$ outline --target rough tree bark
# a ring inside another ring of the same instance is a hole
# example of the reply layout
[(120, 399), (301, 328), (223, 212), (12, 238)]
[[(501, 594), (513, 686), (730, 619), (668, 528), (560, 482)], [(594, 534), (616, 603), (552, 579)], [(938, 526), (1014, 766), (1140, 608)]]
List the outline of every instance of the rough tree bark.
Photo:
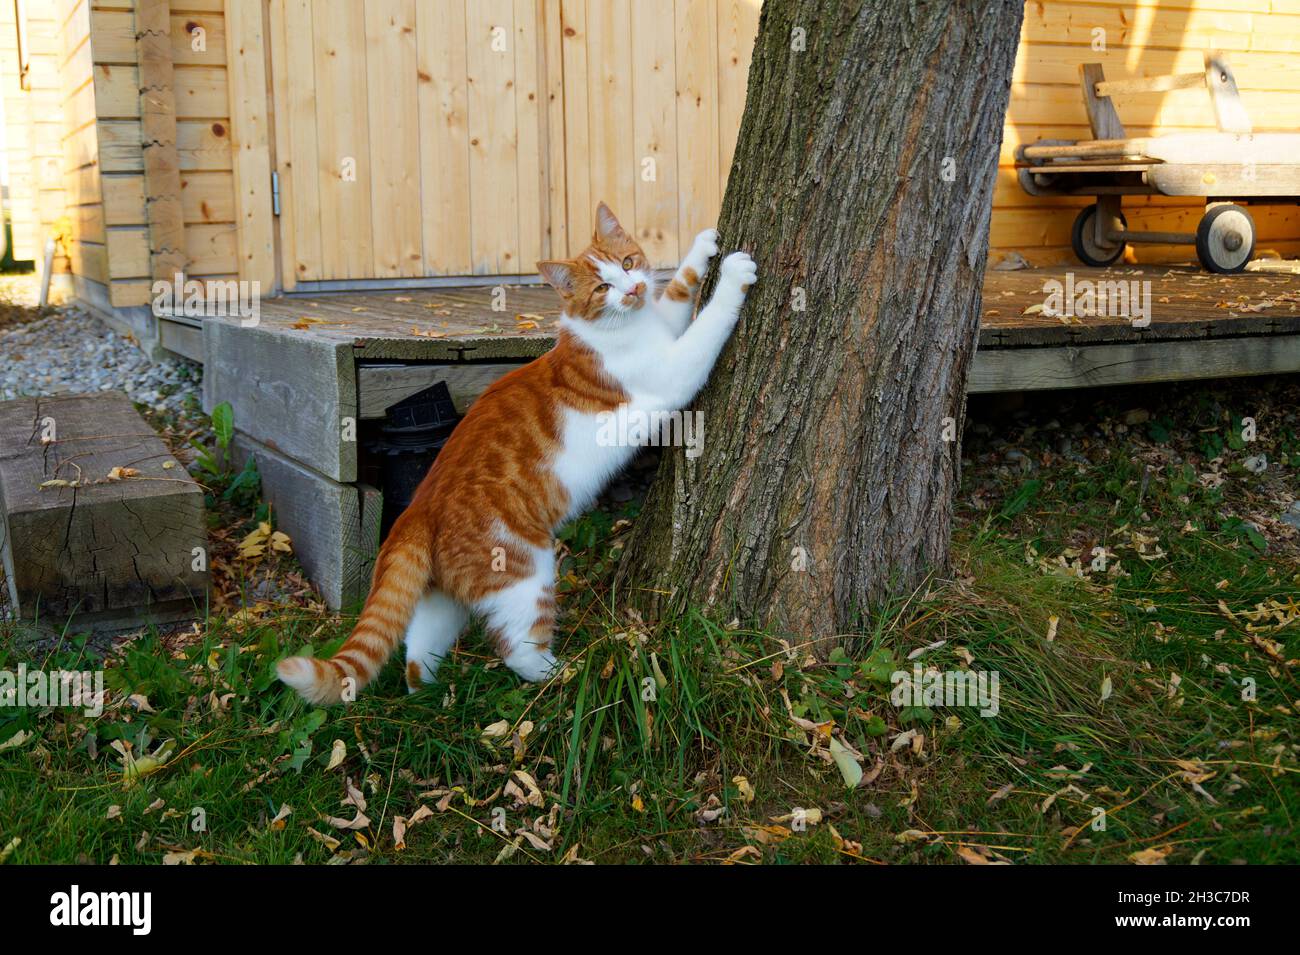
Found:
[[(618, 570), (619, 598), (657, 615), (701, 606), (791, 633), (823, 637), (852, 628), (871, 601), (916, 584), (947, 561), (968, 367), (974, 351), (998, 154), (1023, 12), (1022, 0), (767, 0), (763, 6), (743, 118), (719, 224), (722, 250), (750, 250), (760, 269), (737, 329), (695, 407), (704, 414), (703, 455), (691, 460), (679, 448), (668, 451)], [(706, 301), (717, 269), (703, 288)]]

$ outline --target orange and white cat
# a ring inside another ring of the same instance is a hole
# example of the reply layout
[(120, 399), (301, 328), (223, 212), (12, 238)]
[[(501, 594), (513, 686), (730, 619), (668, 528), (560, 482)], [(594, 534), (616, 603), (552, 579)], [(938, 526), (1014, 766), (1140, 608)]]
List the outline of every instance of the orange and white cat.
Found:
[(454, 645), (472, 612), (480, 615), (497, 652), (515, 673), (527, 681), (542, 681), (558, 668), (551, 646), (556, 615), (554, 533), (566, 521), (589, 507), (603, 487), (634, 456), (636, 445), (602, 440), (598, 433), (610, 412), (669, 413), (683, 408), (701, 389), (735, 324), (757, 267), (748, 254), (736, 251), (723, 260), (715, 294), (692, 322), (691, 315), (700, 278), (718, 251), (716, 230), (702, 231), (662, 296), (656, 298), (653, 273), (643, 252), (604, 203), (599, 204), (594, 242), (573, 260), (538, 262), (539, 271), (564, 300), (556, 344), (547, 354), (498, 380), (473, 404), (438, 455), (407, 510), (396, 521), (377, 558), (369, 597), (350, 637), (331, 660), (291, 657), (278, 663), (279, 677), (315, 704), (334, 703), (367, 685), (405, 636), (407, 685), (413, 690), (433, 678), (439, 664)]

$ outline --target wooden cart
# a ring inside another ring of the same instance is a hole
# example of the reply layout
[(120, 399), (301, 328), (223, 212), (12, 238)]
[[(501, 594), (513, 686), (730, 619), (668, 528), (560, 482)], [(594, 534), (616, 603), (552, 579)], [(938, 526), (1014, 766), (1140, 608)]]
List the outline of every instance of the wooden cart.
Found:
[[(1205, 72), (1134, 80), (1106, 81), (1101, 64), (1085, 64), (1080, 67), (1083, 95), (1094, 139), (1080, 141), (1046, 140), (1019, 147), (1016, 153), (1019, 181), (1027, 193), (1038, 196), (1095, 196), (1098, 201), (1079, 212), (1072, 229), (1072, 246), (1080, 261), (1091, 266), (1107, 266), (1120, 258), (1127, 243), (1194, 244), (1202, 266), (1215, 273), (1241, 272), (1253, 256), (1256, 228), (1248, 210), (1240, 204), (1300, 202), (1300, 133), (1254, 133), (1230, 69), (1221, 54), (1205, 54)], [(1201, 86), (1207, 87), (1220, 131), (1128, 138), (1111, 99), (1115, 96), (1159, 92)], [(1123, 195), (1154, 195), (1204, 197), (1207, 209), (1194, 234), (1130, 231), (1120, 208)]]

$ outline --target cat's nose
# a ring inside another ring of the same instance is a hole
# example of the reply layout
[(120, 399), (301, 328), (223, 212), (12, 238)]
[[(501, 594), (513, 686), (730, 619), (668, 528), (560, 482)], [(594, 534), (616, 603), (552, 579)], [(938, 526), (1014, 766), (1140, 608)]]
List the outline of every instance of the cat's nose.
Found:
[(638, 281), (631, 291), (631, 294), (636, 297), (640, 297), (646, 292), (646, 283), (643, 281)]

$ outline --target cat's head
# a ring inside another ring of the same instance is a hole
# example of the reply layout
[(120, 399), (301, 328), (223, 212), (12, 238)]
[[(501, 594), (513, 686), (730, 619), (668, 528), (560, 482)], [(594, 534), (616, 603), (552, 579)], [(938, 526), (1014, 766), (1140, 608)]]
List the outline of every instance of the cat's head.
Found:
[(596, 322), (603, 319), (622, 320), (637, 312), (649, 302), (654, 292), (654, 276), (643, 250), (623, 227), (605, 203), (601, 202), (596, 209), (596, 230), (591, 245), (572, 260), (550, 260), (537, 263), (540, 274), (562, 297), (566, 314), (573, 318)]

